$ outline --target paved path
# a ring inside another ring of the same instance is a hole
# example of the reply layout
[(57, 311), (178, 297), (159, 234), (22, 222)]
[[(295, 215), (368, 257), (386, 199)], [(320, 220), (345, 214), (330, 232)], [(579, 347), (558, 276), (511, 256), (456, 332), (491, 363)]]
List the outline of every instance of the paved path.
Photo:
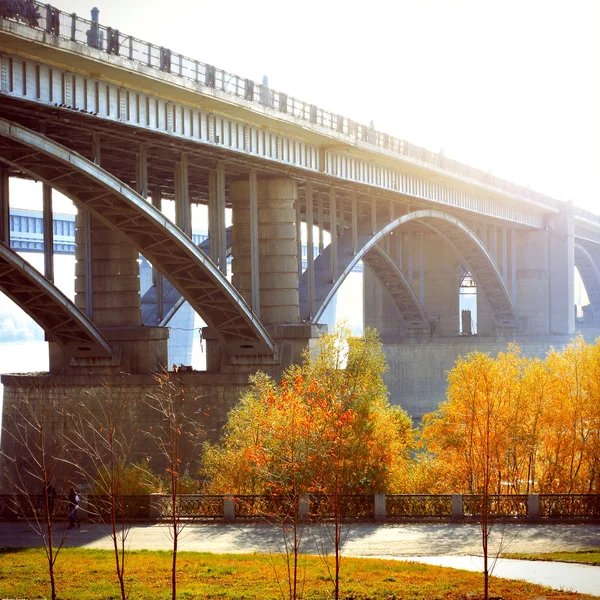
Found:
[[(481, 553), (480, 531), (477, 524), (355, 524), (344, 527), (347, 537), (343, 553), (352, 556), (390, 556), (474, 555)], [(281, 539), (280, 531), (276, 527), (262, 524), (216, 524), (189, 525), (184, 531), (181, 546), (182, 550), (222, 553), (248, 553), (276, 551)], [(509, 525), (502, 530), (498, 525), (493, 534), (491, 545), (497, 544), (502, 534), (504, 552), (545, 552), (594, 548), (600, 549), (600, 525), (521, 525)], [(171, 545), (168, 528), (163, 525), (136, 525), (131, 528), (128, 541), (130, 549), (169, 549)], [(28, 527), (26, 523), (0, 523), (0, 546), (15, 547), (29, 547), (39, 545), (39, 539)], [(112, 547), (106, 528), (99, 525), (83, 525), (80, 532), (75, 532), (69, 546), (101, 549)], [(311, 525), (306, 527), (307, 551), (311, 553), (318, 551), (318, 540), (322, 537), (319, 525)]]
[[(493, 569), (493, 576), (516, 580), (523, 580), (561, 590), (600, 596), (600, 567), (585, 565), (564, 563), (499, 559)], [(392, 557), (398, 560), (410, 560), (423, 563), (472, 571), (483, 572), (483, 556), (439, 556), (421, 557)], [(388, 556), (381, 556), (381, 558), (393, 558)]]
[[(472, 556), (481, 553), (480, 529), (477, 524), (357, 524), (344, 527), (347, 537), (344, 548), (344, 555), (403, 560), (414, 560), (473, 570), (477, 570), (477, 559)], [(490, 545), (495, 549), (500, 542), (504, 552), (543, 552), (600, 548), (600, 525), (523, 525), (496, 526)], [(218, 524), (190, 525), (184, 530), (180, 544), (180, 550), (225, 553), (279, 552), (281, 546), (281, 533), (276, 527), (260, 524)], [(502, 577), (521, 579), (562, 589), (600, 595), (600, 567), (502, 560), (493, 574)], [(129, 549), (169, 549), (171, 545), (168, 529), (165, 525), (136, 525), (131, 528), (128, 539)], [(25, 523), (2, 523), (0, 527), (0, 546), (13, 547), (30, 547), (39, 545), (39, 539)], [(104, 527), (84, 524), (80, 531), (76, 531), (67, 546), (95, 549), (111, 549), (111, 541)], [(312, 524), (305, 529), (306, 553), (317, 553), (322, 538), (320, 526)]]

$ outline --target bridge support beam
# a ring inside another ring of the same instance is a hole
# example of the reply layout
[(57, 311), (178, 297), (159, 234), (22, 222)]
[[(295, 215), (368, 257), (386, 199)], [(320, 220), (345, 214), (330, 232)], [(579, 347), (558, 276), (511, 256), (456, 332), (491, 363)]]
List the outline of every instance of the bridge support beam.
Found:
[(574, 268), (575, 261), (574, 254), (574, 221), (573, 206), (571, 201), (561, 208), (561, 212), (550, 220), (549, 229), (549, 264), (550, 270), (549, 291), (550, 333), (569, 334), (575, 333)]
[(210, 244), (210, 256), (215, 265), (217, 265), (222, 273), (227, 274), (226, 220), (225, 219), (226, 202), (225, 193), (225, 171), (223, 163), (219, 162), (215, 171), (211, 172), (209, 178), (209, 201), (208, 212), (209, 220), (208, 229)]
[[(261, 321), (266, 325), (295, 324), (299, 323), (299, 309), (295, 203), (298, 199), (296, 182), (286, 179), (258, 179), (257, 184), (258, 228), (258, 253), (260, 265), (260, 273), (259, 280)], [(250, 185), (248, 180), (231, 182), (230, 195), (233, 206), (233, 284), (240, 292), (249, 304), (252, 300), (252, 262), (250, 224)]]
[[(240, 372), (253, 372), (262, 365), (276, 376), (284, 368), (294, 362), (300, 362), (302, 350), (325, 330), (322, 326), (299, 322), (299, 282), (296, 231), (296, 221), (298, 194), (296, 183), (288, 179), (258, 179), (252, 172), (248, 179), (232, 181), (229, 189), (233, 212), (233, 238), (232, 243), (233, 265), (233, 284), (249, 304), (260, 306), (260, 318), (277, 346), (276, 357), (229, 357), (219, 342), (215, 332), (205, 327), (202, 335), (207, 342), (207, 370), (213, 373)], [(260, 267), (257, 283), (253, 265), (258, 263)]]
[(380, 281), (369, 266), (363, 261), (363, 307), (364, 327), (378, 330), (381, 340), (388, 343), (397, 342), (404, 334), (405, 330), (404, 321), (393, 301)]
[(10, 214), (9, 191), (9, 183), (8, 170), (2, 165), (0, 165), (0, 242), (10, 247)]
[(43, 232), (44, 254), (44, 275), (49, 281), (54, 282), (54, 247), (53, 224), (52, 193), (52, 188), (45, 183), (43, 186)]

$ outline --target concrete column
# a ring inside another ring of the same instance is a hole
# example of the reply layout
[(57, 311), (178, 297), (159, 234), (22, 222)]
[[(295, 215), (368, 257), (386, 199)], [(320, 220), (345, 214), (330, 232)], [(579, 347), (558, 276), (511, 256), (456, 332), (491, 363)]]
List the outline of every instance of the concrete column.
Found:
[(502, 277), (508, 288), (508, 250), (507, 231), (507, 227), (502, 227), (502, 254), (501, 261), (502, 273)]
[(324, 248), (324, 219), (323, 202), (323, 198), (321, 194), (319, 194), (317, 207), (318, 213), (318, 234), (319, 232), (318, 249), (320, 255), (323, 252)]
[(174, 180), (176, 224), (188, 237), (191, 237), (191, 210), (189, 194), (188, 159), (187, 155), (184, 151), (181, 155), (181, 160), (176, 163), (175, 167)]
[(372, 233), (374, 234), (378, 231), (377, 214), (377, 200), (374, 196), (371, 200), (371, 219)]
[(514, 230), (515, 240), (514, 244), (516, 265), (515, 272), (515, 287), (516, 309), (520, 324), (520, 334), (529, 335), (547, 335), (550, 331), (549, 263), (549, 235), (548, 231)]
[(224, 498), (224, 521), (230, 522), (235, 520), (235, 503), (234, 496), (230, 495), (226, 495)]
[(44, 251), (44, 274), (47, 279), (52, 282), (54, 281), (54, 264), (53, 221), (52, 198), (52, 189), (48, 184), (43, 184), (43, 229)]
[(424, 248), (425, 244), (424, 240), (425, 236), (422, 230), (419, 234), (419, 299), (422, 306), (425, 302), (425, 275), (424, 252)]
[(376, 521), (386, 521), (386, 494), (374, 494), (374, 517)]
[(89, 292), (86, 282), (88, 275), (92, 275), (92, 319), (97, 326), (106, 327), (141, 326), (140, 298), (138, 252), (118, 235), (95, 218), (89, 219), (91, 246), (90, 252), (86, 251), (87, 219), (78, 215), (76, 219), (76, 262), (75, 303), (83, 311), (86, 307), (86, 298)]
[(491, 235), (490, 239), (491, 247), (491, 255), (495, 263), (497, 263), (498, 257), (498, 243), (497, 226), (492, 224), (491, 229)]
[[(294, 181), (286, 179), (258, 179), (257, 187), (260, 276), (260, 295), (261, 321), (265, 324), (296, 324), (299, 320), (298, 278), (296, 232), (296, 216), (297, 188)], [(231, 200), (233, 205), (233, 284), (249, 303), (251, 300), (251, 257), (249, 232), (249, 213), (250, 193), (248, 181), (233, 181), (230, 187)]]
[(226, 202), (225, 195), (225, 171), (223, 163), (219, 162), (215, 171), (211, 172), (209, 179), (209, 227), (210, 253), (212, 261), (218, 266), (222, 273), (227, 274), (226, 224), (225, 215)]
[(538, 521), (540, 517), (540, 503), (539, 494), (528, 494), (527, 501), (527, 519), (531, 521)]
[[(458, 335), (459, 329), (459, 295), (460, 259), (454, 249), (441, 237), (434, 233), (427, 233), (421, 232), (420, 236), (423, 236), (424, 254), (424, 288), (428, 290), (424, 300), (424, 310), (428, 317), (435, 324), (434, 337)], [(409, 256), (409, 269), (412, 261)]]
[(259, 254), (259, 230), (258, 207), (258, 183), (256, 170), (251, 170), (249, 181), (249, 224), (250, 252), (251, 297), (251, 306), (254, 313), (260, 317), (260, 277)]
[(563, 206), (559, 215), (553, 216), (549, 224), (549, 241), (548, 250), (549, 272), (550, 327), (551, 333), (572, 335), (575, 331), (574, 293), (574, 218), (572, 201)]
[(307, 251), (307, 272), (308, 284), (309, 306), (309, 317), (314, 315), (315, 288), (314, 275), (314, 250), (313, 227), (314, 223), (313, 214), (313, 191), (312, 182), (306, 182), (306, 219), (307, 239), (306, 243)]
[[(156, 289), (157, 313), (159, 324), (164, 317), (164, 280), (162, 275), (153, 266), (152, 274), (153, 282)], [(156, 187), (151, 198), (152, 204), (158, 211), (162, 212), (162, 196), (160, 188)]]
[(510, 285), (511, 297), (513, 304), (516, 309), (516, 301), (517, 303), (516, 294), (516, 229), (511, 227), (510, 234)]
[(407, 239), (407, 251), (406, 255), (407, 259), (407, 270), (408, 276), (407, 274), (409, 284), (412, 286), (413, 282), (413, 233), (409, 232), (406, 237)]
[(330, 220), (331, 242), (331, 281), (335, 283), (336, 277), (337, 253), (337, 200), (336, 193), (334, 188), (330, 188)]
[(351, 208), (352, 212), (352, 236), (353, 254), (356, 254), (358, 251), (358, 233), (357, 218), (358, 220), (357, 200), (356, 196), (353, 192), (352, 197), (352, 204)]
[(6, 167), (0, 165), (0, 242), (10, 247), (10, 223), (9, 188), (9, 182), (8, 171)]
[(296, 244), (297, 261), (297, 265), (298, 277), (301, 277), (303, 272), (302, 255), (302, 217), (301, 204), (300, 199), (297, 197), (294, 205), (295, 211)]
[(463, 494), (452, 494), (452, 498), (451, 517), (452, 520), (462, 520), (464, 516), (463, 509)]
[(142, 197), (147, 198), (148, 196), (148, 180), (147, 157), (146, 143), (140, 143), (139, 151), (136, 155), (136, 190)]

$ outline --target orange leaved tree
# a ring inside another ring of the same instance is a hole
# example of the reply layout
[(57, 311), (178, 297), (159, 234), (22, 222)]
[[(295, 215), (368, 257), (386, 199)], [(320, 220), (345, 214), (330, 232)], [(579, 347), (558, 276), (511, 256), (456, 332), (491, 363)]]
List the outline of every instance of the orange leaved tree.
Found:
[(412, 443), (411, 420), (403, 410), (389, 405), (382, 375), (386, 367), (381, 345), (375, 332), (368, 331), (361, 337), (354, 337), (342, 328), (318, 339), (314, 354), (305, 351), (302, 365), (289, 367), (279, 384), (261, 372), (251, 379), (251, 387), (236, 408), (230, 412), (221, 445), (206, 445), (204, 455), (204, 473), (208, 480), (207, 490), (213, 493), (266, 494), (284, 500), (288, 508), (284, 521), (290, 522), (292, 567), (289, 571), (289, 598), (297, 598), (296, 566), (301, 534), (298, 524), (299, 501), (302, 494), (316, 493), (324, 495), (333, 517), (332, 545), (335, 551), (335, 564), (330, 573), (336, 599), (339, 594), (339, 574), (341, 545), (342, 497), (348, 494), (369, 494), (385, 491), (404, 470)]

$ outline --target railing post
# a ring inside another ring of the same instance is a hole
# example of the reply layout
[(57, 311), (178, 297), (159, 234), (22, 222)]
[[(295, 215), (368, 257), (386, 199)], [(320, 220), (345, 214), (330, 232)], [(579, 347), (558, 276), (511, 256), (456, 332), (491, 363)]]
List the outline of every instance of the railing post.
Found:
[(305, 522), (309, 520), (310, 498), (308, 494), (304, 493), (300, 494), (298, 510), (298, 517), (301, 522)]
[(71, 41), (76, 41), (76, 35), (77, 17), (76, 13), (72, 13), (71, 16)]
[(540, 503), (539, 494), (528, 494), (527, 499), (527, 519), (530, 521), (535, 521), (539, 520), (540, 516)]
[(159, 521), (162, 517), (162, 494), (158, 493), (150, 493), (149, 512), (149, 519), (153, 521)]
[(374, 494), (374, 517), (376, 521), (386, 521), (386, 494)]
[(224, 512), (223, 516), (225, 521), (230, 522), (235, 521), (235, 503), (233, 495), (225, 495), (224, 498)]
[(464, 516), (463, 509), (463, 494), (452, 494), (452, 501), (451, 516), (452, 520), (462, 520)]

